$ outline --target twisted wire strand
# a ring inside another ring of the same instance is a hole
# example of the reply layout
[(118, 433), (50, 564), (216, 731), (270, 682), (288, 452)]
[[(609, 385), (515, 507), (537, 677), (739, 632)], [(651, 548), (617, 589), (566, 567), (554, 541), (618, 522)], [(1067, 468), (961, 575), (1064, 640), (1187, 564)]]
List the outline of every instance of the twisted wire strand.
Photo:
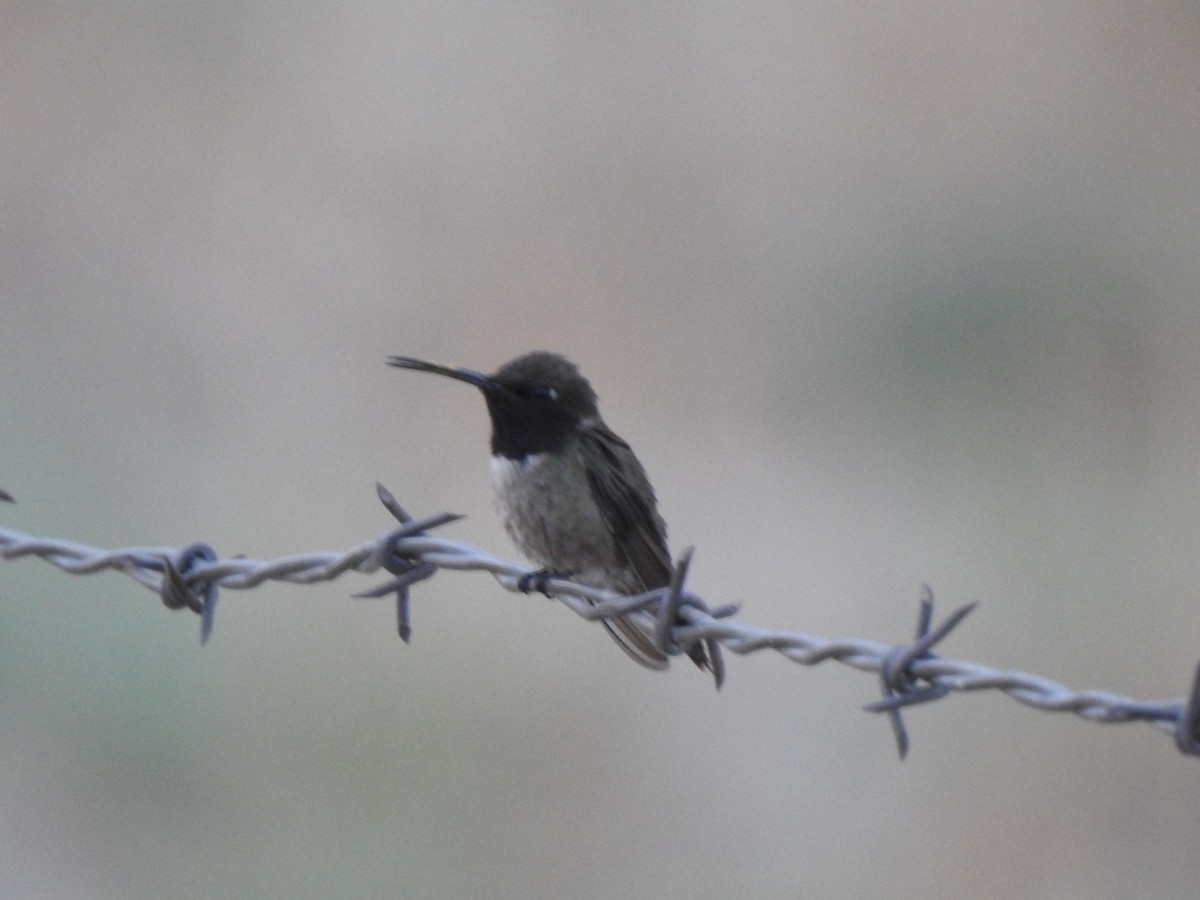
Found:
[[(659, 627), (665, 652), (675, 654), (699, 639), (743, 656), (769, 649), (805, 667), (833, 660), (859, 670), (879, 673), (884, 697), (864, 708), (889, 715), (902, 758), (909, 744), (900, 714), (903, 707), (932, 701), (956, 692), (998, 691), (1025, 705), (1043, 711), (1072, 713), (1085, 721), (1109, 723), (1145, 721), (1175, 736), (1179, 751), (1200, 756), (1200, 666), (1187, 699), (1144, 702), (1103, 691), (1071, 689), (1050, 679), (935, 655), (931, 647), (962, 621), (974, 606), (961, 607), (938, 630), (930, 631), (934, 600), (926, 588), (915, 643), (892, 645), (864, 639), (830, 639), (795, 631), (773, 631), (730, 619), (737, 607), (707, 608), (699, 598), (682, 590), (682, 576), (672, 587), (629, 598), (555, 576), (538, 581), (538, 587), (589, 621), (627, 614), (641, 619), (649, 631)], [(396, 596), (400, 636), (407, 641), (412, 630), (408, 620), (408, 588), (442, 570), (489, 572), (507, 591), (520, 592), (532, 568), (495, 556), (473, 546), (427, 533), (429, 529), (460, 518), (449, 513), (413, 521), (380, 485), (380, 498), (401, 524), (348, 551), (299, 553), (267, 561), (238, 557), (220, 559), (205, 545), (180, 548), (146, 546), (106, 550), (71, 541), (35, 536), (0, 527), (0, 557), (10, 561), (33, 556), (74, 575), (87, 575), (114, 569), (159, 594), (169, 608), (188, 607), (202, 616), (202, 641), (211, 632), (217, 589), (248, 590), (270, 580), (306, 585), (333, 580), (351, 571), (369, 575), (384, 569), (396, 577), (355, 597)], [(679, 564), (685, 571), (689, 550)]]

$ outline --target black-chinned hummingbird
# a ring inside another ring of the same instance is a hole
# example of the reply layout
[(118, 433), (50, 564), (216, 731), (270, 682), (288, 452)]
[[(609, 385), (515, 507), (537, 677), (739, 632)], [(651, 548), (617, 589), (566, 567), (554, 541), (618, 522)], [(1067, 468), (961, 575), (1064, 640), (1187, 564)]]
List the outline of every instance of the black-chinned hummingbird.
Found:
[[(561, 575), (624, 595), (634, 595), (667, 586), (673, 574), (664, 521), (658, 512), (655, 494), (643, 468), (628, 444), (606, 426), (599, 414), (595, 392), (573, 362), (558, 354), (538, 350), (511, 360), (491, 375), (407, 357), (390, 357), (389, 365), (442, 375), (471, 384), (482, 390), (491, 419), (491, 476), (494, 504), (507, 533), (521, 552), (549, 573)], [(635, 660), (651, 669), (666, 669), (669, 661), (642, 627), (628, 617), (602, 621), (618, 644)], [(721, 664), (716, 643), (710, 644), (711, 658), (700, 641), (686, 648), (689, 656), (699, 666), (713, 672), (720, 687)]]

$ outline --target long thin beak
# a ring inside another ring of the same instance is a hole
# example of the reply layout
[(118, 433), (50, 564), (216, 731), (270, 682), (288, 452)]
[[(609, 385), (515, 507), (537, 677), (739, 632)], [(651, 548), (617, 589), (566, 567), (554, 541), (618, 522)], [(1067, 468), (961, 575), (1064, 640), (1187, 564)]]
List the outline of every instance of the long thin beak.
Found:
[(438, 364), (414, 358), (399, 356), (393, 356), (388, 359), (388, 364), (398, 368), (434, 373), (475, 385), (485, 392), (494, 392), (501, 389), (499, 385), (486, 375), (472, 370)]

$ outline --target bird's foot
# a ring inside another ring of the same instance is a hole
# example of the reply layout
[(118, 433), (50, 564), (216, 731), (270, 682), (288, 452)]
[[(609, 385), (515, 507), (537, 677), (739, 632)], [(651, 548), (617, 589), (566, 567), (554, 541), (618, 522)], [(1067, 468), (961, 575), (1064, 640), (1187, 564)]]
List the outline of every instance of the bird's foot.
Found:
[(570, 572), (548, 568), (543, 568), (536, 571), (527, 573), (519, 577), (517, 581), (517, 589), (524, 593), (538, 592), (548, 596), (547, 584), (549, 580), (557, 578), (566, 578), (571, 576)]

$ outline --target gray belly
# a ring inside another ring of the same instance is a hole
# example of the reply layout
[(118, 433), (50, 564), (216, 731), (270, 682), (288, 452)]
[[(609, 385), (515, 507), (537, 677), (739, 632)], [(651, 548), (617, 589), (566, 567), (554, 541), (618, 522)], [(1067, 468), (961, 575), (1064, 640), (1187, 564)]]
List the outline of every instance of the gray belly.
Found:
[(575, 574), (581, 581), (620, 590), (613, 577), (621, 566), (611, 534), (592, 497), (582, 462), (572, 455), (562, 456), (533, 455), (520, 462), (496, 457), (492, 458), (491, 473), (494, 505), (508, 534), (522, 554), (539, 566)]

